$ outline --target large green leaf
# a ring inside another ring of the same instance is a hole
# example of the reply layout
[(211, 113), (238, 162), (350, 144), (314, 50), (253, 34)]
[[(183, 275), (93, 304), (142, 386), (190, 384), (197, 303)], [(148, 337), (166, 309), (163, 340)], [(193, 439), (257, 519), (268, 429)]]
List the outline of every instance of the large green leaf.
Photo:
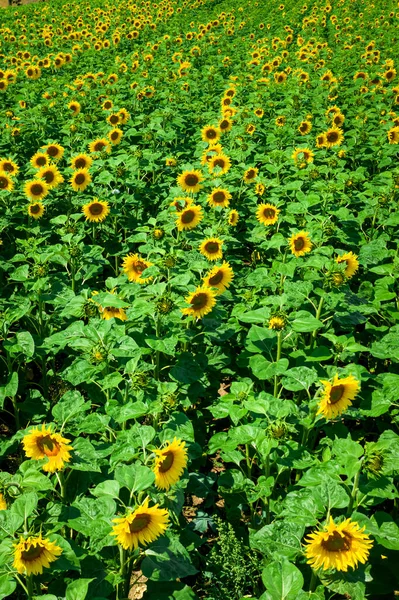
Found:
[(271, 562), (262, 572), (262, 580), (266, 588), (265, 600), (297, 600), (298, 594), (302, 589), (304, 582), (302, 574), (297, 567), (286, 560), (276, 562)]

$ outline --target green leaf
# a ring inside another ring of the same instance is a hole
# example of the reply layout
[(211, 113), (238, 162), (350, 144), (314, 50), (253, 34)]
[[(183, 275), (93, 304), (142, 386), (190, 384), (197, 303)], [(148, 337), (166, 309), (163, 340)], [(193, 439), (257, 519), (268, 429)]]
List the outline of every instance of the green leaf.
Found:
[(244, 313), (245, 314), (238, 315), (238, 320), (247, 323), (265, 323), (269, 319), (270, 315), (270, 307), (263, 307), (258, 309)]
[(303, 552), (301, 544), (305, 529), (304, 525), (285, 521), (276, 521), (270, 525), (265, 526), (256, 532), (250, 531), (250, 543), (251, 547), (258, 550), (267, 557), (280, 562), (283, 556), (291, 561)]
[(291, 391), (299, 391), (304, 389), (309, 390), (312, 384), (318, 381), (318, 376), (315, 370), (304, 366), (302, 367), (295, 367), (286, 371), (281, 383), (284, 388)]
[(271, 351), (277, 343), (277, 337), (275, 331), (260, 327), (256, 325), (252, 325), (248, 333), (246, 340), (246, 348), (249, 352), (260, 353), (266, 353), (270, 355)]
[(265, 596), (265, 600), (296, 600), (298, 594), (302, 589), (304, 582), (302, 574), (297, 567), (286, 560), (283, 561), (270, 563), (262, 572), (262, 580), (267, 590)]
[(83, 383), (87, 383), (91, 381), (94, 375), (98, 370), (98, 369), (85, 360), (80, 360), (78, 359), (69, 367), (62, 373), (62, 378), (71, 383), (72, 385), (77, 386)]
[(23, 352), (27, 358), (31, 358), (34, 354), (35, 346), (33, 338), (31, 334), (27, 330), (22, 332), (18, 332), (16, 336), (18, 345), (23, 349)]
[(28, 280), (29, 276), (29, 265), (22, 265), (13, 271), (10, 275), (9, 279), (13, 281), (23, 282)]
[(175, 349), (178, 342), (178, 337), (170, 336), (172, 337), (166, 337), (162, 339), (154, 339), (146, 338), (145, 341), (149, 347), (155, 350), (171, 356), (175, 356)]
[(184, 384), (188, 384), (193, 383), (202, 379), (204, 372), (203, 368), (199, 364), (193, 356), (193, 355), (187, 352), (184, 352), (179, 355), (177, 362), (173, 368), (171, 369), (170, 374), (175, 380)]
[(110, 496), (115, 499), (119, 497), (120, 485), (118, 481), (112, 480), (106, 480), (106, 481), (99, 483), (91, 492), (94, 496), (98, 497), (105, 496)]
[(145, 552), (146, 557), (141, 564), (142, 571), (145, 576), (154, 581), (172, 581), (196, 574), (198, 571), (192, 564), (188, 553), (184, 546), (174, 537), (163, 536), (149, 547)]
[(115, 470), (115, 479), (119, 482), (122, 487), (125, 487), (133, 493), (144, 490), (151, 486), (154, 482), (155, 476), (152, 470), (148, 467), (137, 464), (125, 465), (118, 466)]
[(10, 509), (11, 514), (15, 514), (19, 516), (25, 522), (26, 520), (32, 513), (37, 506), (38, 502), (38, 495), (34, 492), (28, 492), (19, 497), (12, 505)]
[(9, 574), (0, 575), (0, 600), (9, 597), (13, 593), (16, 588), (17, 584), (16, 580)]
[(312, 332), (323, 327), (323, 323), (318, 319), (316, 319), (310, 312), (303, 310), (299, 310), (295, 315), (295, 317), (292, 323), (292, 327), (294, 331), (303, 333), (308, 332)]
[(289, 365), (289, 361), (285, 358), (281, 359), (277, 362), (271, 362), (266, 359), (260, 354), (256, 354), (250, 358), (249, 363), (251, 369), (253, 373), (258, 379), (263, 380), (271, 379), (276, 375), (281, 375), (287, 371)]
[(87, 596), (89, 584), (95, 579), (91, 578), (92, 579), (85, 578), (80, 578), (70, 583), (67, 588), (65, 598), (67, 600), (85, 600), (86, 596)]
[(55, 421), (63, 425), (63, 426), (70, 420), (82, 414), (91, 407), (91, 402), (86, 402), (80, 392), (73, 390), (65, 393), (54, 407), (53, 406), (52, 413)]
[(9, 397), (11, 398), (16, 396), (18, 391), (19, 379), (18, 372), (14, 371), (10, 376), (8, 381), (6, 385), (0, 387), (0, 409), (3, 409), (5, 399)]

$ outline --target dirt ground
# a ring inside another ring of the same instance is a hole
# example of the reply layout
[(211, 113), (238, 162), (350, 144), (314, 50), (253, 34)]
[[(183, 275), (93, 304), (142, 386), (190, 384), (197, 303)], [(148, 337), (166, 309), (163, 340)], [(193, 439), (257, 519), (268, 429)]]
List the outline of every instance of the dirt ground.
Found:
[[(8, 7), (8, 0), (0, 0), (0, 8), (3, 8)], [(38, 0), (21, 0), (21, 4), (23, 5), (33, 3), (31, 2), (35, 2)], [(11, 8), (15, 8), (14, 4)]]

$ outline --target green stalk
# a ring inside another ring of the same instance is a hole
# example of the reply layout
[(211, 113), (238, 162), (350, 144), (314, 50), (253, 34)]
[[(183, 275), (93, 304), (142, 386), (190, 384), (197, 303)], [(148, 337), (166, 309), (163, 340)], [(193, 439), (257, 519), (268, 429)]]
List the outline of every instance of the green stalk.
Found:
[[(155, 363), (156, 361), (155, 368), (155, 372), (154, 376), (157, 381), (159, 381), (160, 367), (160, 351), (156, 349)], [(160, 317), (159, 314), (156, 318), (155, 322), (156, 328), (156, 336), (158, 340), (160, 337)]]
[(11, 400), (13, 405), (16, 431), (18, 431), (20, 427), (19, 410), (17, 404), (16, 397), (12, 395)]
[(316, 574), (312, 568), (312, 574), (309, 587), (309, 591), (310, 593), (314, 591), (316, 588), (318, 578)]
[[(277, 347), (276, 362), (277, 364), (281, 357), (282, 343), (282, 332), (281, 330), (277, 332)], [(275, 375), (274, 380), (274, 397), (277, 397), (277, 393), (279, 381), (279, 379), (277, 375)]]
[(120, 597), (119, 592), (120, 589), (121, 593), (121, 597), (123, 598), (127, 597), (126, 590), (127, 586), (126, 577), (126, 551), (121, 547), (123, 546), (119, 546), (120, 568), (120, 574), (123, 579), (123, 581), (119, 584), (118, 585), (118, 598)]
[[(266, 525), (270, 524), (270, 499), (268, 496), (265, 500), (266, 518)], [(270, 454), (268, 454), (266, 459), (265, 468), (265, 473), (266, 481), (270, 474)]]
[(356, 501), (359, 484), (360, 475), (361, 471), (361, 466), (356, 474), (353, 485), (347, 512), (348, 516), (350, 516), (353, 510)]
[(28, 599), (30, 600), (34, 596), (33, 583), (33, 577), (34, 576), (30, 575), (26, 577), (26, 582)]
[[(318, 307), (316, 313), (315, 318), (319, 320), (322, 312), (324, 301), (324, 297), (323, 295), (320, 299)], [(310, 346), (310, 350), (312, 350), (317, 336), (317, 329), (312, 332), (311, 337)]]
[(60, 486), (60, 494), (62, 499), (65, 499), (66, 493), (65, 482), (64, 478), (64, 474), (61, 472), (56, 472), (56, 476), (59, 484)]

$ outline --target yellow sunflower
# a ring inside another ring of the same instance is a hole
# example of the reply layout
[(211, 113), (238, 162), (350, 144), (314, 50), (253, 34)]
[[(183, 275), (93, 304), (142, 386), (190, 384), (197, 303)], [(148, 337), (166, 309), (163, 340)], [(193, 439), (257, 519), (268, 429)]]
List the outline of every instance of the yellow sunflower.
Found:
[(255, 132), (256, 128), (253, 124), (248, 124), (248, 126), (246, 128), (246, 132), (251, 135)]
[(142, 278), (141, 275), (146, 269), (154, 264), (142, 258), (137, 254), (130, 253), (124, 258), (122, 266), (125, 273), (130, 281), (141, 284), (147, 283), (151, 281), (152, 277), (146, 278)]
[(275, 124), (279, 127), (283, 127), (284, 126), (286, 121), (286, 117), (284, 115), (280, 115), (282, 116), (278, 116), (275, 120)]
[(255, 193), (258, 195), (262, 196), (266, 189), (264, 184), (262, 183), (257, 183), (255, 186)]
[(10, 176), (5, 173), (4, 171), (0, 171), (0, 192), (3, 191), (12, 191), (14, 186), (13, 180), (12, 180)]
[(229, 202), (232, 197), (231, 193), (227, 190), (222, 188), (216, 188), (207, 196), (207, 201), (211, 207), (222, 207), (224, 208), (229, 206)]
[(13, 177), (14, 176), (19, 172), (19, 168), (17, 164), (13, 161), (10, 159), (1, 159), (0, 162), (0, 172), (3, 172)]
[(52, 160), (57, 161), (61, 160), (65, 150), (64, 149), (61, 145), (57, 144), (49, 144), (43, 147), (45, 151), (45, 152)]
[(61, 548), (47, 538), (42, 538), (41, 534), (36, 537), (31, 536), (25, 539), (21, 536), (19, 543), (15, 544), (13, 567), (20, 573), (28, 576), (33, 575), (42, 574), (44, 567), (49, 568), (51, 562), (55, 562), (62, 552)]
[(280, 211), (277, 207), (271, 204), (265, 203), (258, 205), (257, 212), (257, 220), (266, 226), (271, 225), (277, 222)]
[(5, 499), (2, 493), (0, 493), (0, 511), (5, 510), (7, 510), (7, 504)]
[(396, 126), (392, 128), (387, 132), (387, 136), (390, 144), (398, 144), (399, 142), (399, 126)]
[(223, 153), (223, 148), (221, 144), (215, 144), (215, 145), (208, 147), (201, 157), (201, 164), (205, 165), (208, 164), (211, 159)]
[(25, 435), (22, 442), (26, 456), (35, 460), (47, 459), (47, 462), (42, 467), (44, 471), (52, 473), (63, 469), (65, 463), (70, 461), (70, 451), (74, 449), (69, 445), (70, 440), (62, 437), (61, 435), (53, 432), (43, 424), (41, 429), (34, 427), (29, 434)]
[(118, 111), (118, 115), (120, 119), (120, 123), (122, 124), (126, 124), (129, 121), (130, 117), (130, 113), (124, 108), (123, 108)]
[(168, 510), (159, 508), (158, 504), (149, 508), (149, 499), (147, 498), (144, 503), (135, 510), (124, 517), (114, 519), (113, 522), (117, 523), (113, 528), (111, 535), (115, 535), (118, 543), (125, 549), (137, 549), (139, 545), (146, 545), (154, 541), (166, 531), (168, 524)]
[(194, 193), (198, 192), (201, 188), (200, 184), (203, 179), (203, 176), (201, 172), (197, 170), (190, 171), (185, 171), (177, 177), (177, 183), (184, 191)]
[(208, 143), (211, 145), (215, 144), (219, 141), (221, 133), (221, 130), (217, 127), (210, 125), (206, 125), (201, 131), (201, 136), (203, 141)]
[(73, 116), (77, 116), (80, 112), (81, 110), (81, 106), (79, 102), (75, 101), (71, 101), (68, 105), (68, 107), (71, 111), (73, 115)]
[(90, 174), (87, 168), (79, 169), (74, 172), (70, 180), (71, 185), (74, 191), (84, 191), (90, 183), (92, 179)]
[(190, 230), (196, 227), (200, 223), (203, 218), (202, 207), (192, 204), (191, 203), (188, 207), (180, 211), (176, 219), (176, 225), (179, 231)]
[(108, 154), (111, 150), (110, 145), (107, 139), (105, 138), (101, 138), (93, 141), (88, 144), (89, 150), (92, 154), (104, 152), (108, 152)]
[(296, 148), (293, 153), (292, 157), (296, 164), (300, 161), (304, 161), (307, 163), (313, 162), (314, 158), (314, 154), (310, 149), (306, 148)]
[(49, 186), (44, 182), (37, 179), (26, 182), (24, 189), (26, 195), (30, 200), (35, 201), (41, 200), (46, 197), (49, 192)]
[(262, 118), (264, 114), (264, 112), (262, 108), (258, 108), (254, 110), (254, 114), (259, 118)]
[(43, 167), (38, 171), (36, 176), (41, 179), (44, 179), (49, 189), (55, 188), (65, 180), (55, 165), (49, 165), (44, 167)]
[(324, 386), (323, 395), (320, 401), (319, 409), (316, 415), (321, 414), (327, 419), (331, 419), (336, 417), (343, 413), (352, 403), (352, 401), (356, 396), (360, 390), (360, 384), (356, 378), (351, 375), (343, 379), (339, 379), (338, 375), (335, 375), (332, 384), (328, 381), (322, 380), (321, 382)]
[(167, 157), (165, 160), (165, 165), (171, 167), (173, 167), (177, 165), (177, 161), (176, 158), (172, 157)]
[(177, 210), (175, 211), (180, 212), (186, 208), (190, 205), (193, 204), (193, 199), (189, 197), (176, 197), (170, 204), (170, 206), (172, 206)]
[(229, 117), (225, 116), (224, 118), (219, 121), (219, 128), (222, 133), (224, 133), (230, 131), (232, 128), (233, 123)]
[(337, 127), (331, 127), (326, 133), (325, 131), (326, 141), (326, 147), (329, 148), (341, 144), (344, 138), (343, 133), (341, 129)]
[(199, 252), (209, 260), (211, 261), (221, 259), (223, 256), (222, 249), (223, 241), (217, 238), (207, 238), (201, 243), (199, 248)]
[(72, 158), (70, 162), (71, 167), (73, 170), (84, 169), (89, 169), (92, 164), (93, 160), (91, 157), (85, 154), (78, 154), (78, 155)]
[(110, 307), (106, 307), (104, 308), (100, 306), (100, 310), (102, 319), (107, 320), (111, 319), (112, 318), (116, 318), (122, 321), (126, 321), (127, 320), (127, 316), (125, 310), (122, 308)]
[(108, 137), (112, 145), (117, 145), (120, 143), (123, 136), (123, 132), (120, 128), (115, 128), (108, 132)]
[(120, 118), (118, 114), (113, 113), (108, 116), (107, 119), (106, 119), (109, 124), (114, 127), (120, 123)]
[(203, 278), (204, 286), (211, 288), (217, 288), (219, 294), (223, 293), (230, 285), (231, 282), (234, 277), (233, 271), (228, 262), (223, 262), (222, 266), (216, 266), (208, 272), (208, 274)]
[(275, 317), (271, 317), (268, 324), (268, 328), (271, 329), (279, 331), (285, 327), (285, 319), (279, 316), (273, 316)]
[(209, 171), (211, 174), (215, 173), (218, 175), (222, 175), (228, 172), (231, 166), (231, 161), (229, 157), (221, 153), (220, 153), (210, 158), (211, 159), (207, 162)]
[(229, 225), (234, 227), (237, 225), (239, 218), (239, 214), (237, 210), (234, 209), (230, 211), (228, 218), (228, 223)]
[(204, 287), (199, 287), (185, 298), (186, 303), (190, 304), (189, 308), (182, 309), (182, 313), (199, 319), (211, 312), (216, 303), (216, 298), (215, 300), (216, 293), (210, 288), (203, 286)]
[(153, 471), (155, 475), (155, 485), (160, 489), (167, 490), (178, 481), (187, 465), (188, 460), (187, 451), (184, 444), (186, 443), (175, 437), (173, 442), (166, 441), (167, 446), (163, 449), (155, 450), (156, 457)]
[(346, 263), (346, 267), (344, 273), (347, 278), (351, 278), (357, 271), (359, 267), (359, 263), (357, 259), (357, 255), (351, 252), (349, 252), (337, 257), (336, 260), (337, 264)]
[(367, 560), (373, 543), (368, 534), (363, 533), (365, 526), (361, 529), (358, 523), (348, 518), (340, 524), (336, 525), (330, 516), (330, 522), (323, 529), (309, 535), (305, 540), (306, 544), (305, 553), (308, 563), (316, 570), (321, 568), (324, 570), (333, 569), (346, 572), (349, 567), (356, 568), (359, 562), (364, 564)]
[(45, 211), (45, 208), (42, 202), (33, 202), (35, 203), (30, 203), (27, 208), (27, 213), (28, 211), (29, 216), (36, 220), (42, 217)]
[(327, 140), (326, 135), (325, 133), (321, 133), (316, 136), (316, 144), (317, 148), (320, 148), (327, 147)]
[(98, 200), (97, 197), (90, 202), (86, 204), (82, 207), (82, 211), (86, 217), (86, 221), (95, 222), (102, 222), (107, 217), (110, 212), (109, 205), (107, 201)]
[(312, 127), (312, 125), (310, 121), (309, 121), (306, 120), (301, 122), (298, 128), (298, 132), (299, 131), (301, 135), (305, 135), (309, 133), (311, 131)]
[(296, 234), (291, 237), (289, 241), (291, 250), (293, 254), (297, 257), (303, 256), (305, 254), (311, 251), (312, 245), (310, 238), (310, 234), (308, 232), (302, 231)]
[(244, 174), (243, 179), (245, 183), (252, 183), (256, 178), (258, 174), (258, 168), (251, 167), (247, 169)]
[(30, 159), (30, 162), (34, 168), (40, 168), (49, 164), (49, 157), (46, 153), (40, 152), (36, 152), (34, 156)]

